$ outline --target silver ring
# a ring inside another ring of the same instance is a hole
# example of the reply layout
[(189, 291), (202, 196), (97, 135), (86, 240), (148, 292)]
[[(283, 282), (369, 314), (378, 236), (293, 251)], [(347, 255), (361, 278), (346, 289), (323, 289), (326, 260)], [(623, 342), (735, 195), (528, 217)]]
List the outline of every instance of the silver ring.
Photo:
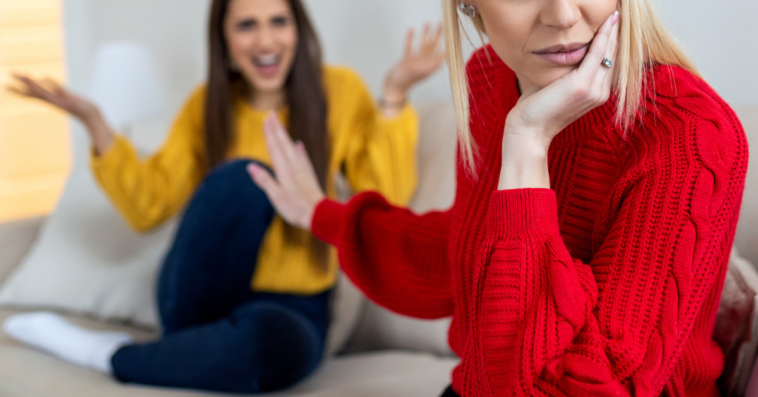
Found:
[(613, 67), (614, 63), (613, 61), (607, 58), (605, 58), (602, 60), (602, 64), (606, 67), (610, 69)]

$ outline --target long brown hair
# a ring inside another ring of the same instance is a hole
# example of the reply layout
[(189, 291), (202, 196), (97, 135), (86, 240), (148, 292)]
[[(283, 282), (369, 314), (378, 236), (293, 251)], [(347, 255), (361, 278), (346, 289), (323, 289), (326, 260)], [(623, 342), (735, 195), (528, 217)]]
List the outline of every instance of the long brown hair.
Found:
[[(287, 0), (293, 14), (298, 32), (298, 43), (293, 64), (286, 82), (286, 95), (289, 111), (288, 129), (292, 139), (303, 142), (312, 161), (321, 186), (326, 190), (327, 184), (330, 153), (330, 144), (327, 129), (327, 103), (323, 80), (322, 49), (313, 25), (309, 19), (301, 0)], [(235, 138), (234, 102), (237, 89), (244, 81), (243, 76), (233, 68), (224, 33), (224, 23), (231, 0), (214, 0), (212, 4), (209, 32), (209, 42), (210, 60), (205, 102), (205, 167), (209, 171), (225, 161)], [(319, 259), (325, 260), (328, 253), (327, 244), (316, 242)], [(287, 234), (294, 239), (296, 232), (290, 228)]]

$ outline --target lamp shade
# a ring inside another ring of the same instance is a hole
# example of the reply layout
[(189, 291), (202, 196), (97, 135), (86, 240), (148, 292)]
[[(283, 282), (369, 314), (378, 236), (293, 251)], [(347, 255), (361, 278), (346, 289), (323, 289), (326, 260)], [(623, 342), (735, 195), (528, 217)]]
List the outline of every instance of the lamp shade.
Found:
[(158, 78), (154, 63), (147, 49), (138, 43), (128, 42), (114, 42), (103, 45), (99, 48), (96, 55), (90, 88), (89, 96), (100, 108), (108, 122), (118, 128), (123, 128), (145, 120), (159, 116), (165, 109), (165, 96)]

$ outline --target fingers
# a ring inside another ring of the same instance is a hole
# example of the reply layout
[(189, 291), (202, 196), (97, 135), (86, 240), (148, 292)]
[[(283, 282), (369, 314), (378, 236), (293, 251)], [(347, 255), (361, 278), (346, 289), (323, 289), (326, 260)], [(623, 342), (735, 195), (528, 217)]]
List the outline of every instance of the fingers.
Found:
[[(601, 99), (604, 99), (610, 96), (610, 92), (613, 84), (613, 79), (616, 74), (614, 72), (615, 68), (609, 68), (604, 65), (595, 73), (593, 84), (594, 87), (599, 87), (601, 94), (602, 92)], [(607, 42), (605, 52), (604, 50), (603, 58), (607, 58), (615, 63), (618, 46), (618, 39), (619, 25), (616, 24), (612, 27), (610, 36)]]
[(303, 143), (298, 141), (295, 145), (300, 161), (300, 165), (303, 172), (305, 172), (312, 181), (318, 181), (318, 177), (305, 147)]
[(281, 188), (271, 174), (267, 171), (255, 163), (250, 163), (247, 168), (249, 174), (258, 187), (262, 189), (266, 194), (270, 201), (274, 202), (275, 198), (280, 197), (282, 192)]
[(283, 180), (287, 180), (290, 174), (287, 162), (286, 157), (276, 136), (277, 132), (277, 127), (272, 118), (277, 116), (272, 113), (264, 122), (264, 135), (266, 144), (275, 174)]
[(28, 96), (27, 92), (23, 91), (16, 87), (15, 86), (5, 85), (4, 87), (6, 91), (7, 91), (14, 94), (22, 96)]
[(280, 185), (284, 190), (293, 189), (298, 189), (297, 184), (303, 182), (301, 177), (306, 176), (318, 185), (318, 179), (304, 147), (299, 141), (298, 144), (293, 143), (286, 130), (279, 121), (276, 115), (272, 113), (265, 121), (265, 125), (264, 132), (266, 136), (266, 142), (276, 175)]
[(442, 23), (441, 22), (437, 24), (437, 31), (435, 36), (435, 40), (438, 44), (440, 42), (443, 36), (444, 32), (444, 27)]
[(589, 80), (593, 78), (600, 67), (604, 67), (601, 62), (604, 57), (605, 57), (611, 35), (614, 27), (618, 21), (619, 17), (618, 11), (609, 16), (601, 26), (592, 43), (589, 51), (579, 68), (579, 73)]
[[(437, 25), (433, 32), (431, 23), (426, 23), (422, 30), (421, 39), (418, 54), (423, 55), (433, 53), (437, 51), (442, 40), (444, 31), (442, 23)], [(405, 52), (406, 59), (414, 56), (414, 42), (416, 33), (415, 29), (410, 29), (406, 37)]]
[(4, 85), (4, 89), (9, 92), (19, 95), (24, 96), (29, 96), (28, 88), (26, 84), (21, 80), (21, 76), (13, 72), (11, 76), (12, 78), (11, 83), (16, 83), (27, 89), (23, 90), (16, 85), (12, 85), (8, 84)]
[(411, 57), (413, 53), (413, 49), (415, 34), (415, 29), (411, 28), (412, 29), (409, 29), (406, 37), (405, 54), (406, 58)]
[[(612, 30), (611, 36), (609, 40), (604, 58), (611, 60), (615, 63), (617, 62), (618, 46), (619, 25), (617, 23)], [(608, 69), (603, 73), (598, 73), (596, 78), (599, 79), (604, 91), (609, 93), (613, 86), (613, 81), (616, 75), (613, 68), (606, 68), (604, 65), (602, 69)]]
[(423, 52), (428, 54), (433, 53), (437, 51), (442, 38), (443, 29), (442, 24), (438, 24), (432, 36), (431, 31), (431, 25), (427, 25), (429, 28), (429, 33), (426, 37), (422, 45)]
[(299, 160), (299, 157), (295, 149), (295, 145), (284, 126), (280, 122), (276, 114), (272, 114), (269, 119), (273, 126), (274, 137), (278, 144), (280, 150), (283, 154), (286, 161), (291, 165), (297, 164)]
[(426, 49), (424, 48), (428, 45), (431, 29), (431, 24), (427, 22), (424, 25), (422, 37), (422, 49)]
[(438, 24), (437, 29), (434, 40), (432, 44), (432, 50), (436, 51), (438, 49), (441, 42), (444, 29), (443, 30), (443, 26), (440, 22), (440, 24)]
[(36, 98), (40, 99), (49, 100), (49, 92), (32, 79), (26, 76), (18, 74), (13, 74), (13, 78), (18, 82), (24, 85), (24, 91), (18, 90), (14, 91), (22, 95)]

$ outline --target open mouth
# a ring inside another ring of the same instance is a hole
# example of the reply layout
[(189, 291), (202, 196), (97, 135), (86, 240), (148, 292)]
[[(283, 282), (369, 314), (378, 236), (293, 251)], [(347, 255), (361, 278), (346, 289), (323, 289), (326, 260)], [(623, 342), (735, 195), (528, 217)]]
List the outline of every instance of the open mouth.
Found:
[(259, 73), (265, 77), (273, 77), (277, 75), (282, 60), (282, 56), (278, 54), (266, 54), (259, 56), (253, 57), (253, 64), (259, 72)]

